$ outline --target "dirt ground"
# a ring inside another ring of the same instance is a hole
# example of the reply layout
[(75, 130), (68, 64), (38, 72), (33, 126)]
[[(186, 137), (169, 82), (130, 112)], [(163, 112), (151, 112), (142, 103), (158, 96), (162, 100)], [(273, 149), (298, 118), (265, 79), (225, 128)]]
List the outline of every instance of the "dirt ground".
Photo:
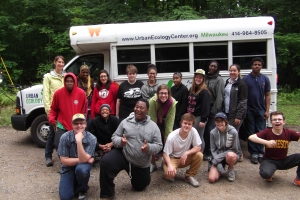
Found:
[[(195, 188), (184, 182), (184, 169), (179, 170), (174, 183), (167, 182), (161, 178), (163, 172), (161, 168), (152, 174), (152, 180), (149, 186), (143, 192), (136, 192), (131, 189), (130, 181), (128, 175), (123, 171), (115, 178), (116, 190), (116, 195), (114, 199), (157, 199), (155, 200), (164, 199), (168, 200), (175, 199), (248, 199), (299, 199), (300, 188), (293, 184), (296, 168), (284, 171), (277, 171), (273, 182), (266, 182), (258, 174), (259, 165), (254, 165), (250, 163), (247, 151), (247, 146), (245, 142), (241, 142), (245, 157), (244, 161), (236, 165), (235, 170), (237, 175), (235, 182), (228, 182), (226, 178), (222, 178), (214, 184), (210, 184), (207, 179), (207, 162), (204, 162), (196, 178), (200, 184), (200, 188)], [(44, 161), (44, 149), (40, 149), (32, 142), (29, 132), (18, 132), (10, 128), (0, 128), (1, 139), (0, 150), (0, 164), (1, 168), (0, 173), (0, 199), (59, 199), (58, 192), (59, 175), (58, 173), (60, 166), (58, 157), (54, 156), (54, 167), (46, 167)], [(88, 192), (89, 199), (99, 199), (99, 165), (92, 169), (91, 176), (89, 184), (90, 188)], [(290, 146), (289, 154), (299, 152), (299, 143), (291, 141)]]

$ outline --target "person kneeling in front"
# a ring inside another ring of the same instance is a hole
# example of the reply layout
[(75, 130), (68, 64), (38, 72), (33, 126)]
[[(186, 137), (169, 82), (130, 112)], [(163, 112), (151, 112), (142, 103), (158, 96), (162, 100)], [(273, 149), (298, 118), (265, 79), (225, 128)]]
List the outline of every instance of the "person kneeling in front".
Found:
[[(213, 160), (209, 161), (208, 170), (209, 171), (208, 178), (209, 182), (212, 183), (218, 180), (221, 175), (226, 175), (229, 182), (235, 182), (235, 177), (234, 166), (237, 162), (240, 154), (242, 154), (239, 141), (239, 136), (236, 129), (233, 126), (229, 125), (226, 114), (222, 112), (220, 112), (215, 115), (215, 123), (216, 127), (210, 131), (210, 144), (212, 155), (212, 159)], [(228, 164), (228, 169), (226, 172), (225, 167)]]
[(75, 195), (75, 193), (79, 192), (78, 200), (83, 200), (87, 199), (87, 191), (89, 188), (88, 184), (90, 176), (91, 167), (94, 160), (93, 157), (97, 141), (96, 137), (89, 132), (85, 131), (86, 125), (86, 120), (84, 114), (75, 114), (72, 119), (72, 130), (65, 133), (61, 136), (57, 152), (60, 158), (61, 164), (59, 189), (59, 193), (60, 199), (65, 200), (71, 200)]
[(134, 189), (138, 191), (141, 191), (149, 185), (151, 180), (150, 175), (150, 163), (153, 155), (158, 153), (162, 148), (162, 144), (160, 131), (158, 127), (150, 118), (147, 114), (150, 105), (146, 99), (139, 99), (134, 108), (134, 112), (130, 114), (127, 118), (122, 121), (113, 135), (112, 140), (115, 148), (104, 155), (100, 162), (100, 198), (112, 198), (115, 194), (115, 188), (114, 179), (121, 170), (126, 170), (131, 180), (131, 184)]
[(298, 153), (287, 156), (289, 143), (291, 141), (298, 141), (300, 137), (300, 134), (293, 130), (282, 128), (285, 124), (285, 118), (283, 113), (279, 111), (275, 111), (270, 114), (270, 120), (273, 128), (267, 128), (255, 134), (251, 135), (248, 139), (256, 143), (265, 145), (265, 152), (260, 165), (260, 169), (259, 173), (262, 178), (269, 182), (273, 181), (275, 171), (278, 169), (281, 170), (286, 170), (298, 166), (296, 172), (296, 176), (294, 180), (294, 185), (300, 186), (300, 154)]
[(200, 151), (202, 142), (199, 135), (197, 131), (193, 126), (195, 122), (195, 117), (189, 113), (185, 113), (181, 118), (181, 128), (174, 131), (170, 133), (168, 137), (165, 145), (163, 154), (164, 162), (164, 174), (163, 178), (171, 182), (174, 182), (174, 179), (177, 173), (177, 168), (183, 168), (189, 166), (191, 167), (186, 171), (185, 180), (193, 186), (198, 188), (199, 182), (194, 178), (198, 172), (202, 163), (203, 155)]

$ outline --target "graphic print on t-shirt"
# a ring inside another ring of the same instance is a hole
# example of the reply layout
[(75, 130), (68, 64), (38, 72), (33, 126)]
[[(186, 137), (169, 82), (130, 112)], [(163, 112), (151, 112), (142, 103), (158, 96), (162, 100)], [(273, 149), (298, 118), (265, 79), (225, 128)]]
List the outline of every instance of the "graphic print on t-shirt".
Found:
[(137, 98), (141, 96), (141, 92), (140, 88), (136, 87), (138, 88), (130, 88), (129, 91), (125, 92), (124, 93), (124, 97), (127, 98)]
[(190, 113), (194, 113), (197, 101), (196, 103), (196, 96), (192, 94), (189, 94), (188, 99), (188, 103), (187, 112)]
[(99, 91), (99, 96), (102, 98), (107, 98), (108, 94), (109, 94), (109, 90), (105, 89), (103, 89)]
[[(276, 141), (276, 145), (273, 147), (271, 148), (279, 148), (288, 149), (289, 145), (289, 141), (287, 140), (274, 140)], [(269, 148), (271, 147), (265, 146), (265, 148)]]

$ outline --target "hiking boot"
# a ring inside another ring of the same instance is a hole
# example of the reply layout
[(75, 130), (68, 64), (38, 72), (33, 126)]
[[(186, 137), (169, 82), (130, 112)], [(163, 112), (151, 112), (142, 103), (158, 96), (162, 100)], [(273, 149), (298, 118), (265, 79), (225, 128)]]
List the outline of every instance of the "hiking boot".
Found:
[(252, 154), (251, 158), (251, 162), (254, 164), (258, 164), (258, 158), (257, 154)]
[(156, 164), (152, 164), (151, 162), (150, 169), (150, 174), (152, 174), (156, 169), (157, 171), (157, 165)]
[(188, 177), (187, 175), (185, 178), (185, 181), (189, 183), (194, 187), (199, 187), (199, 183), (194, 177), (190, 176)]
[(45, 163), (47, 167), (53, 166), (53, 163), (52, 158), (46, 158), (46, 159)]
[(88, 196), (87, 193), (88, 192), (80, 192), (78, 198), (78, 200), (86, 200)]
[(229, 170), (227, 178), (229, 182), (234, 182), (235, 180), (235, 173), (233, 169), (229, 169), (228, 172)]
[(294, 179), (294, 184), (298, 186), (300, 186), (300, 180), (297, 180), (297, 178)]

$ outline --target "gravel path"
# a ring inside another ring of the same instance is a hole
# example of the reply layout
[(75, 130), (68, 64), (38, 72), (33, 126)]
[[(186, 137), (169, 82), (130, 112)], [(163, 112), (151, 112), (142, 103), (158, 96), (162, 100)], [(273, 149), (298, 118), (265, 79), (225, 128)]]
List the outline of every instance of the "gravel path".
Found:
[[(168, 200), (175, 199), (250, 199), (299, 199), (299, 194), (300, 188), (293, 184), (296, 168), (284, 171), (277, 171), (274, 181), (270, 183), (265, 181), (259, 176), (258, 171), (259, 165), (254, 165), (249, 162), (246, 142), (241, 142), (245, 157), (243, 163), (238, 163), (235, 168), (237, 176), (235, 182), (231, 183), (224, 178), (213, 184), (208, 183), (207, 178), (207, 162), (203, 162), (201, 169), (196, 177), (200, 184), (200, 188), (194, 188), (184, 181), (184, 169), (180, 169), (174, 183), (165, 182), (161, 177), (163, 172), (161, 168), (152, 174), (152, 181), (145, 191), (141, 192), (136, 192), (131, 189), (130, 181), (127, 174), (123, 171), (115, 178), (116, 190), (116, 195), (114, 199), (139, 199), (143, 200), (153, 199), (157, 200), (162, 199)], [(59, 173), (59, 161), (57, 156), (54, 156), (54, 166), (49, 168), (44, 165), (44, 149), (40, 149), (32, 142), (29, 132), (18, 132), (10, 128), (0, 128), (1, 135), (0, 152), (0, 164), (1, 168), (0, 173), (0, 199), (12, 200), (19, 199), (59, 199), (58, 193)], [(90, 181), (89, 199), (99, 199), (99, 164), (92, 169)], [(299, 143), (295, 142), (290, 142), (290, 153), (299, 152)]]

